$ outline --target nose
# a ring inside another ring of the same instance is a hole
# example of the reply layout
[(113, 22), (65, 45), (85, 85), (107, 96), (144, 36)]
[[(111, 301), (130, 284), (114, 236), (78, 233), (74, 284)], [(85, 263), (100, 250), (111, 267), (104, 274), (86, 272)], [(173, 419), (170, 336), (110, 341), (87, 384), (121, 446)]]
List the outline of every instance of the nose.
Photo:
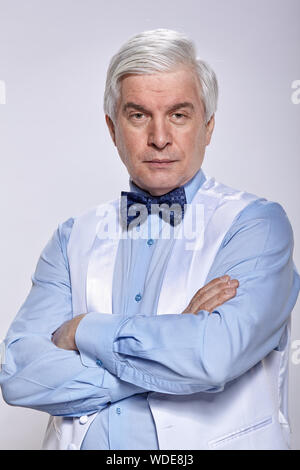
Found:
[(166, 147), (172, 143), (172, 137), (171, 132), (169, 126), (167, 122), (165, 122), (163, 118), (155, 119), (153, 119), (149, 126), (148, 135), (148, 145), (156, 149), (162, 150)]

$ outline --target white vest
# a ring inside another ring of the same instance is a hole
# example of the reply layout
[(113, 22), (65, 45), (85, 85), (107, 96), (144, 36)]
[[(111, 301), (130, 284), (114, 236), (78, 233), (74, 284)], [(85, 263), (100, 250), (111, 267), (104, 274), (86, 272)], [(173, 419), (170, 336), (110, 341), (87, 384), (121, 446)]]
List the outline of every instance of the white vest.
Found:
[[(273, 351), (259, 363), (240, 377), (227, 384), (223, 391), (214, 393), (197, 393), (190, 395), (171, 395), (154, 392), (148, 393), (148, 401), (155, 422), (160, 449), (288, 449), (290, 433), (287, 416), (287, 396), (288, 362), (290, 327), (287, 326), (285, 347), (280, 351)], [(159, 298), (157, 314), (173, 314), (182, 312), (197, 290), (204, 285), (208, 274), (222, 241), (237, 215), (251, 202), (258, 198), (254, 195), (236, 190), (216, 182), (213, 178), (208, 178), (195, 195), (192, 204), (202, 204), (204, 208), (204, 241), (200, 243), (197, 250), (186, 250), (186, 240), (182, 238), (175, 239), (172, 253), (165, 274)], [(101, 239), (96, 235), (107, 214), (105, 209), (113, 206), (118, 214), (119, 200), (103, 204), (79, 217), (75, 220), (68, 245), (68, 256), (71, 277), (73, 309), (74, 315), (91, 311), (112, 314), (112, 295), (113, 273), (119, 238)], [(97, 413), (76, 418), (50, 417), (43, 446), (44, 449), (79, 449), (90, 425)], [(188, 223), (191, 212), (190, 206), (181, 224)], [(180, 270), (178, 270), (178, 260), (180, 260)]]

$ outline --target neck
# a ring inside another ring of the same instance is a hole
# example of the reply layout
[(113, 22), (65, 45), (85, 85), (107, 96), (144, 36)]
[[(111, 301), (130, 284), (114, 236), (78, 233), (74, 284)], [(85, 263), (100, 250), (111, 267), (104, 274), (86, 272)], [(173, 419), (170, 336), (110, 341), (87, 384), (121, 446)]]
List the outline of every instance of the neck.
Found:
[(131, 180), (134, 185), (138, 188), (148, 193), (152, 196), (157, 197), (164, 195), (174, 190), (175, 189), (185, 185), (189, 183), (194, 177), (198, 172), (199, 171), (198, 169), (195, 173), (186, 179), (180, 184), (176, 186), (171, 187), (167, 189), (163, 188), (164, 189), (154, 188), (147, 188), (142, 186), (138, 184), (133, 180)]

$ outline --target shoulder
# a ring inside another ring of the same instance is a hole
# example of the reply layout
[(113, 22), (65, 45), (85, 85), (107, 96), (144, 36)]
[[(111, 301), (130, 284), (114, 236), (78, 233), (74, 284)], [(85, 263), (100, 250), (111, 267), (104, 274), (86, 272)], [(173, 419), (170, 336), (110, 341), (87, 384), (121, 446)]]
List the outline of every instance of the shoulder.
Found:
[(70, 217), (70, 218), (63, 222), (64, 223), (59, 224), (54, 236), (56, 236), (61, 248), (63, 252), (66, 251), (66, 247), (68, 243), (71, 234), (75, 219), (75, 217)]
[(222, 246), (234, 238), (239, 238), (245, 240), (254, 236), (257, 241), (263, 243), (269, 239), (271, 242), (276, 240), (293, 245), (293, 234), (291, 225), (285, 210), (279, 202), (270, 201), (266, 199), (245, 191), (231, 187), (226, 184), (217, 181), (212, 177), (206, 177), (206, 180), (202, 187), (206, 194), (211, 194), (215, 197), (219, 197), (223, 201), (234, 204), (239, 200), (244, 200), (246, 204), (242, 209), (237, 212), (232, 224), (225, 236), (223, 242)]
[(268, 199), (256, 197), (257, 199), (249, 203), (237, 217), (236, 221), (246, 220), (248, 218), (259, 217), (269, 219), (271, 220), (276, 219), (287, 219), (287, 214), (282, 205), (277, 202), (266, 200)]
[(274, 229), (278, 230), (280, 235), (286, 232), (291, 232), (291, 225), (286, 212), (282, 205), (277, 202), (267, 200), (263, 198), (260, 198), (255, 201), (253, 201), (247, 206), (241, 212), (236, 218), (235, 223), (242, 223), (248, 221), (260, 219), (266, 221)]
[(255, 235), (260, 239), (271, 244), (277, 242), (282, 246), (287, 244), (291, 246), (293, 245), (293, 231), (287, 214), (282, 205), (277, 202), (267, 200), (263, 198), (258, 198), (255, 200), (250, 202), (236, 217), (230, 229), (225, 238), (224, 242), (228, 241), (228, 239), (242, 231), (248, 232), (249, 236)]
[(97, 218), (101, 215), (105, 213), (105, 210), (113, 208), (114, 209), (117, 207), (119, 199), (110, 200), (91, 207), (79, 214), (71, 217), (59, 225), (54, 235), (59, 243), (63, 252), (65, 252), (71, 236), (72, 231), (76, 225), (76, 228), (80, 227), (83, 231), (88, 228), (90, 224), (97, 223)]

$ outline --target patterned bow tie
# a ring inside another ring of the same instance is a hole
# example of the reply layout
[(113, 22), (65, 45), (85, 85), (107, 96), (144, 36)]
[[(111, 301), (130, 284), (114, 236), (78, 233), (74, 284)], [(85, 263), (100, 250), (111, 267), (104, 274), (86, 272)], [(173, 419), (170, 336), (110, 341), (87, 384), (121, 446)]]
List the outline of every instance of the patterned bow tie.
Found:
[[(125, 226), (125, 220), (127, 220), (127, 227), (137, 217), (145, 213), (139, 205), (141, 204), (147, 208), (147, 216), (152, 213), (158, 213), (159, 217), (173, 226), (177, 225), (182, 221), (184, 214), (184, 206), (187, 202), (185, 192), (183, 187), (179, 187), (161, 196), (156, 196), (146, 195), (135, 192), (129, 192), (121, 191), (121, 208), (122, 220)], [(127, 207), (125, 204), (126, 198), (127, 196)], [(160, 205), (158, 207), (152, 205)], [(145, 220), (141, 220), (142, 223)]]

